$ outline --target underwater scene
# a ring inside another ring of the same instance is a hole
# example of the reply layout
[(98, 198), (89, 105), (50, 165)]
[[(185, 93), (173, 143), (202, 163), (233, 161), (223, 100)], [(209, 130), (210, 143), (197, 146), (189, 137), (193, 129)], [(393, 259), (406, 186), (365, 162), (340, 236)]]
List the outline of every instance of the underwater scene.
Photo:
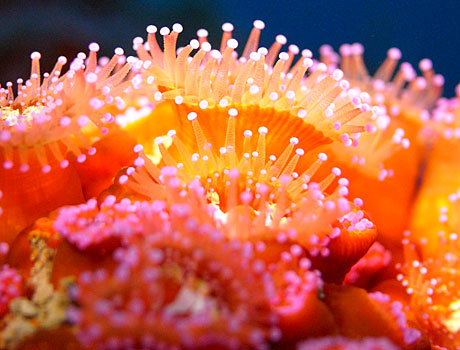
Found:
[[(3, 21), (0, 36), (0, 349), (215, 350), (460, 350), (460, 78), (458, 69), (460, 4), (420, 2), (423, 11), (408, 2), (335, 2), (249, 3), (174, 1), (170, 3), (150, 1), (82, 1), (68, 4), (52, 1), (0, 3)], [(406, 24), (394, 24), (406, 16)]]

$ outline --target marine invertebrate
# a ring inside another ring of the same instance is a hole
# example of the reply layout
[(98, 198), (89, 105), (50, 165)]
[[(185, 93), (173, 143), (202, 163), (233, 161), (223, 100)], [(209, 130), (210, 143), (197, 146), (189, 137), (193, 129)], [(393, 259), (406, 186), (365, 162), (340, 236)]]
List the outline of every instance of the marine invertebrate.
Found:
[(106, 122), (110, 120), (110, 115), (104, 107), (106, 103), (111, 103), (130, 67), (127, 63), (121, 70), (111, 75), (119, 56), (114, 56), (109, 64), (102, 68), (98, 67), (96, 54), (100, 47), (94, 43), (90, 45), (90, 52), (86, 66), (84, 61), (86, 57), (82, 52), (73, 60), (68, 71), (61, 76), (61, 70), (68, 59), (60, 57), (52, 71), (41, 76), (39, 62), (41, 55), (37, 52), (31, 53), (32, 65), (30, 78), (24, 83), (22, 79), (18, 79), (18, 92), (15, 98), (11, 82), (7, 83), (7, 88), (0, 91), (1, 118), (0, 159), (2, 165), (0, 183), (4, 195), (1, 201), (4, 214), (0, 220), (3, 241), (10, 242), (18, 232), (39, 217), (64, 204), (73, 204), (83, 201), (81, 186), (72, 159), (69, 160), (68, 154), (73, 154), (77, 162), (83, 162), (87, 156), (95, 153), (95, 148), (90, 144), (95, 135), (91, 130), (91, 126), (99, 128), (103, 134), (107, 132)]
[(210, 347), (235, 348), (260, 348), (272, 337), (278, 341), (275, 322), (268, 303), (273, 287), (270, 277), (261, 264), (252, 258), (243, 244), (236, 241), (227, 241), (219, 231), (207, 224), (202, 224), (191, 216), (192, 208), (183, 204), (177, 204), (170, 207), (157, 201), (151, 208), (152, 225), (138, 243), (115, 251), (115, 255), (118, 265), (112, 273), (105, 270), (82, 273), (78, 280), (78, 289), (72, 293), (78, 301), (79, 308), (73, 310), (70, 316), (79, 326), (79, 340), (86, 346), (98, 346), (105, 348), (122, 345), (134, 348), (206, 348)]
[(53, 222), (53, 230), (65, 240), (57, 248), (53, 264), (51, 280), (56, 284), (65, 276), (77, 276), (83, 271), (104, 268), (111, 270), (115, 264), (112, 258), (112, 252), (116, 249), (126, 245), (131, 236), (142, 233), (144, 229), (143, 222), (143, 213), (139, 210), (139, 203), (132, 204), (127, 198), (116, 204), (115, 196), (108, 196), (99, 206), (96, 200), (92, 199), (81, 205), (61, 208)]
[[(329, 45), (325, 45), (320, 49), (321, 59), (329, 64), (330, 69), (334, 69), (338, 64), (353, 86), (357, 86), (368, 93), (377, 104), (386, 106), (390, 117), (397, 117), (402, 122), (406, 122), (409, 117), (420, 123), (426, 118), (420, 112), (430, 110), (435, 106), (437, 99), (441, 96), (445, 78), (438, 74), (434, 73), (432, 60), (426, 59), (420, 60), (419, 67), (423, 74), (420, 78), (410, 63), (403, 62), (397, 71), (398, 62), (402, 56), (401, 50), (394, 48), (389, 49), (385, 60), (373, 75), (369, 74), (363, 59), (364, 47), (358, 43), (351, 44), (345, 44), (340, 47), (340, 55), (333, 58), (335, 54)], [(411, 134), (417, 130), (410, 130)]]
[[(342, 263), (329, 261), (329, 265), (334, 266), (342, 265), (345, 271), (353, 263), (366, 251), (375, 238), (375, 232), (372, 224), (359, 209), (360, 199), (351, 204), (344, 197), (347, 193), (347, 179), (339, 179), (339, 186), (327, 192), (336, 177), (340, 176), (340, 169), (334, 168), (330, 175), (318, 184), (310, 181), (317, 169), (328, 157), (322, 153), (302, 174), (297, 173), (299, 160), (305, 152), (300, 148), (294, 151), (299, 139), (292, 137), (288, 146), (277, 158), (274, 154), (267, 157), (266, 138), (269, 134), (266, 127), (260, 127), (255, 149), (251, 148), (252, 134), (249, 130), (245, 131), (243, 137), (237, 135), (234, 130), (237, 113), (236, 109), (230, 109), (225, 144), (214, 145), (209, 142), (196, 113), (191, 112), (188, 117), (194, 128), (198, 152), (193, 155), (173, 129), (168, 135), (176, 149), (165, 147), (165, 138), (160, 137), (155, 140), (159, 147), (162, 164), (175, 168), (180, 179), (186, 183), (199, 180), (206, 191), (206, 200), (214, 207), (216, 220), (221, 221), (223, 233), (229, 237), (254, 241), (262, 241), (275, 243), (296, 242), (309, 251), (312, 256), (321, 255), (326, 258), (329, 254), (328, 244), (331, 238), (339, 236), (344, 231), (339, 244), (333, 243), (338, 249), (333, 256)], [(139, 145), (134, 148), (140, 154), (134, 163), (138, 166), (126, 169), (126, 174), (119, 176), (115, 188), (122, 186), (121, 194), (153, 199), (163, 196), (163, 183), (160, 170), (142, 151), (143, 147)], [(355, 240), (352, 250), (347, 250), (347, 240)], [(237, 155), (235, 149), (242, 149), (242, 156)]]
[[(451, 181), (429, 189), (443, 204), (429, 219), (436, 218), (439, 234), (415, 232), (404, 240), (405, 258), (399, 283), (393, 278), (395, 261), (402, 261), (400, 235), (407, 222), (417, 170), (427, 140), (434, 142), (435, 154), (453, 142), (449, 155), (432, 165), (426, 186), (440, 179), (432, 175), (440, 169), (456, 170), (457, 165), (447, 167), (458, 147), (458, 100), (441, 100), (433, 112), (434, 124), (425, 121), (441, 92), (442, 78), (434, 73), (427, 59), (420, 66), (425, 77), (419, 78), (406, 63), (394, 74), (399, 53), (395, 48), (373, 78), (366, 72), (360, 44), (342, 47), (341, 69), (337, 69), (336, 55), (326, 48), (321, 49), (324, 63), (313, 62), (310, 50), (301, 51), (294, 44), (280, 52), (287, 39), (280, 35), (269, 49), (258, 47), (263, 23), (257, 20), (240, 57), (236, 52), (238, 43), (232, 36), (233, 25), (225, 23), (219, 49), (213, 49), (204, 29), (184, 48), (175, 47), (182, 25), (159, 29), (164, 48), (157, 43), (157, 27), (147, 26), (148, 39), (135, 38), (133, 43), (138, 57), (126, 57), (118, 47), (113, 58), (97, 59), (98, 44), (91, 44), (89, 57), (79, 53), (66, 74), (60, 74), (64, 59), (60, 58), (55, 69), (41, 81), (37, 53), (32, 54), (32, 74), (14, 99), (11, 83), (0, 94), (3, 127), (0, 131), (0, 183), (3, 211), (0, 233), (0, 264), (0, 290), (7, 290), (6, 298), (0, 294), (0, 347), (64, 347), (114, 349), (283, 349), (402, 348), (459, 347), (458, 340), (458, 188)], [(16, 183), (35, 177), (37, 182), (23, 188)], [(384, 246), (375, 243), (378, 229)], [(445, 188), (453, 189), (454, 194), (443, 196)], [(68, 187), (68, 197), (58, 193)]]
[[(438, 241), (436, 245), (436, 251), (429, 250), (430, 254), (426, 254), (427, 250), (423, 250), (425, 257), (421, 254), (421, 250), (411, 240), (419, 244), (418, 239), (409, 235), (404, 239), (406, 262), (402, 267), (402, 273), (398, 275), (398, 279), (405, 288), (410, 297), (410, 309), (427, 334), (433, 344), (450, 349), (458, 348), (460, 344), (460, 323), (459, 300), (460, 296), (458, 287), (460, 268), (458, 229), (458, 224), (455, 230), (446, 230), (438, 232)], [(457, 215), (451, 215), (453, 224), (457, 223)]]
[(136, 211), (136, 206), (132, 206), (128, 201), (121, 201), (121, 203), (115, 203), (116, 198), (113, 196), (107, 196), (99, 208), (96, 199), (91, 199), (87, 203), (76, 206), (65, 207), (60, 210), (54, 222), (53, 228), (70, 243), (78, 249), (83, 250), (95, 249), (96, 250), (112, 250), (121, 245), (121, 240), (125, 237), (140, 231), (142, 229), (136, 227), (139, 218), (134, 214)]
[[(293, 66), (292, 62), (297, 52), (292, 45), (289, 52), (278, 54), (284, 41), (280, 36), (269, 50), (258, 47), (258, 39), (264, 24), (260, 21), (256, 21), (241, 58), (234, 53), (238, 43), (231, 36), (231, 25), (225, 24), (220, 51), (212, 49), (203, 32), (199, 32), (199, 40), (193, 40), (175, 55), (176, 39), (183, 28), (174, 24), (172, 32), (166, 28), (159, 30), (165, 43), (163, 52), (156, 42), (156, 27), (149, 25), (147, 44), (139, 37), (133, 41), (140, 61), (133, 63), (139, 74), (133, 78), (133, 85), (127, 92), (128, 100), (154, 95), (153, 111), (131, 121), (131, 114), (122, 113), (115, 118), (121, 126), (136, 137), (141, 144), (135, 148), (146, 153), (134, 162), (139, 168), (148, 163), (147, 156), (154, 162), (174, 166), (179, 165), (181, 177), (189, 179), (199, 175), (213, 202), (226, 214), (229, 201), (233, 201), (239, 206), (242, 202), (240, 194), (245, 197), (252, 210), (259, 211), (258, 204), (266, 201), (256, 187), (265, 192), (264, 182), (268, 187), (267, 197), (280, 197), (269, 202), (278, 202), (269, 218), (274, 228), (292, 209), (288, 206), (312, 205), (316, 199), (307, 200), (306, 194), (320, 193), (313, 191), (302, 193), (325, 155), (321, 155), (320, 160), (305, 161), (303, 155), (326, 143), (345, 143), (349, 146), (357, 144), (359, 135), (370, 130), (374, 112), (368, 105), (358, 105), (343, 91), (349, 84), (341, 79), (343, 74), (339, 69), (331, 74), (318, 70), (306, 77), (306, 73), (312, 62), (308, 49)], [(147, 198), (158, 195), (158, 171), (148, 164), (147, 177), (145, 170), (129, 168), (127, 173), (116, 178)], [(341, 205), (333, 204), (335, 195), (331, 191), (327, 206), (318, 205), (323, 219), (316, 218), (319, 212), (314, 213), (316, 224), (331, 222), (339, 217), (335, 211), (348, 206), (343, 199)], [(340, 176), (340, 169), (334, 168), (331, 173), (318, 180), (321, 190), (326, 190), (334, 176)], [(237, 185), (237, 197), (228, 199), (233, 181)], [(284, 187), (290, 192), (288, 202), (282, 202)], [(238, 220), (231, 223), (233, 232), (245, 232), (237, 227)], [(265, 229), (264, 219), (259, 215), (258, 223)], [(199, 50), (194, 56), (189, 57), (194, 48)], [(298, 234), (304, 241), (309, 236)], [(323, 229), (310, 227), (312, 232)], [(295, 156), (289, 155), (297, 147)], [(251, 136), (259, 133), (258, 139)], [(120, 195), (130, 195), (121, 191)], [(239, 178), (232, 181), (231, 176)], [(257, 236), (252, 232), (253, 239)]]
[[(238, 136), (246, 130), (256, 133), (260, 126), (276, 131), (267, 137), (268, 154), (276, 153), (278, 144), (287, 144), (294, 130), (300, 146), (307, 152), (317, 146), (334, 141), (352, 142), (352, 133), (364, 132), (372, 113), (354, 106), (351, 100), (343, 96), (342, 92), (349, 84), (341, 79), (343, 75), (340, 70), (328, 75), (318, 71), (306, 77), (305, 73), (312, 64), (308, 50), (304, 52), (304, 56), (291, 66), (296, 50), (278, 55), (283, 42), (279, 37), (269, 50), (258, 47), (258, 39), (264, 26), (263, 22), (256, 21), (241, 58), (234, 53), (238, 43), (231, 35), (231, 24), (223, 25), (224, 32), (220, 51), (212, 49), (211, 45), (204, 36), (192, 41), (176, 55), (175, 48), (177, 38), (183, 27), (175, 24), (172, 31), (164, 27), (160, 31), (165, 43), (164, 51), (160, 50), (156, 41), (156, 27), (148, 26), (148, 45), (144, 44), (142, 38), (135, 38), (134, 45), (140, 60), (139, 73), (133, 80), (133, 86), (127, 95), (142, 96), (155, 95), (153, 112), (134, 121), (130, 116), (120, 114), (116, 118), (123, 128), (133, 133), (144, 147), (147, 154), (152, 154), (152, 140), (157, 136), (163, 136), (172, 129), (179, 133), (186, 145), (193, 147), (193, 129), (186, 119), (191, 111), (203, 116), (202, 128), (215, 131), (209, 137), (210, 144), (219, 144), (225, 136), (229, 108), (236, 109), (239, 117), (235, 119), (235, 132)], [(199, 50), (192, 58), (189, 54), (195, 49)]]
[[(345, 44), (340, 47), (340, 55), (336, 54), (330, 46), (326, 45), (321, 48), (321, 60), (329, 65), (329, 69), (334, 69), (339, 65), (351, 87), (350, 92), (356, 97), (380, 107), (382, 116), (376, 127), (376, 133), (372, 138), (364, 134), (358, 147), (349, 149), (352, 163), (337, 156), (337, 160), (345, 175), (351, 180), (350, 193), (364, 199), (364, 208), (370, 212), (379, 228), (380, 240), (388, 247), (401, 250), (400, 237), (407, 226), (419, 174), (419, 170), (428, 140), (422, 133), (429, 118), (429, 114), (442, 92), (443, 77), (434, 73), (431, 61), (426, 58), (419, 63), (424, 76), (420, 78), (410, 64), (404, 61), (396, 71), (402, 53), (396, 48), (389, 49), (386, 59), (373, 76), (369, 74), (363, 59), (364, 48), (361, 44), (357, 43), (351, 45)], [(381, 143), (378, 152), (368, 151)], [(332, 150), (331, 159), (334, 154), (340, 155), (340, 149)], [(369, 187), (373, 188), (372, 192), (363, 191)], [(399, 210), (388, 210), (398, 205)], [(399, 260), (399, 254), (394, 256)], [(352, 164), (357, 165), (349, 169)]]

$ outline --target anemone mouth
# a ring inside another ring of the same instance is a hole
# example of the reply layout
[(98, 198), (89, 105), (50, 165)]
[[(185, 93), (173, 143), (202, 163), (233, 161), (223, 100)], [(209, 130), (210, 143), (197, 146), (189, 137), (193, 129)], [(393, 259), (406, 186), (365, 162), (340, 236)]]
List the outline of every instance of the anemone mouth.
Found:
[(29, 130), (33, 125), (34, 117), (39, 114), (44, 107), (40, 105), (36, 105), (33, 101), (30, 106), (25, 107), (21, 106), (5, 106), (1, 108), (1, 120), (4, 127), (6, 127), (9, 132), (15, 132), (15, 128), (20, 124), (25, 124), (24, 129)]

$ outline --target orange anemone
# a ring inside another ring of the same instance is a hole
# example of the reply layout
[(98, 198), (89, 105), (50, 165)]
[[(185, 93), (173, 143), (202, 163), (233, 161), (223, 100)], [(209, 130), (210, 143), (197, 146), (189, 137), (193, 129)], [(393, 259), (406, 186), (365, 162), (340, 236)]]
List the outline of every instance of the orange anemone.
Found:
[(79, 327), (78, 338), (83, 345), (93, 347), (99, 346), (104, 347), (129, 343), (133, 348), (152, 347), (207, 349), (259, 348), (270, 341), (278, 341), (280, 336), (269, 302), (274, 290), (273, 283), (263, 264), (258, 263), (242, 243), (228, 240), (216, 229), (192, 216), (194, 209), (186, 204), (161, 205), (157, 202), (149, 205), (152, 220), (145, 228), (143, 236), (138, 236), (129, 247), (118, 249), (114, 256), (118, 264), (112, 272), (102, 269), (91, 272), (83, 272), (78, 279), (78, 289), (74, 294), (79, 305), (70, 312), (71, 318)]
[[(277, 57), (282, 44), (276, 41), (269, 50), (258, 48), (258, 40), (263, 23), (257, 20), (240, 59), (235, 52), (238, 42), (231, 37), (231, 30), (225, 25), (221, 50), (211, 50), (211, 46), (203, 36), (198, 40), (193, 40), (176, 55), (176, 40), (183, 27), (175, 24), (171, 33), (167, 28), (160, 29), (164, 42), (164, 51), (160, 50), (155, 37), (156, 27), (148, 26), (148, 46), (144, 45), (141, 38), (136, 38), (134, 43), (140, 61), (137, 78), (127, 93), (126, 100), (142, 100), (147, 96), (154, 96), (152, 111), (147, 115), (142, 107), (138, 113), (120, 113), (115, 119), (126, 130), (133, 133), (148, 155), (154, 156), (157, 149), (153, 141), (158, 136), (164, 136), (171, 130), (175, 130), (190, 151), (196, 150), (193, 124), (186, 120), (192, 112), (200, 116), (200, 122), (211, 144), (218, 145), (225, 139), (231, 143), (231, 135), (226, 134), (229, 110), (236, 110), (233, 121), (234, 134), (241, 135), (246, 130), (256, 134), (261, 126), (273, 131), (267, 137), (267, 154), (281, 154), (280, 145), (286, 145), (293, 136), (298, 138), (300, 147), (307, 152), (322, 144), (338, 142), (352, 133), (364, 133), (372, 115), (371, 111), (356, 107), (343, 91), (348, 85), (341, 80), (343, 74), (339, 70), (330, 75), (318, 70), (307, 77), (306, 72), (313, 63), (307, 54), (291, 66), (296, 52), (282, 53)], [(194, 49), (199, 49), (193, 57), (189, 56)], [(238, 154), (243, 150), (237, 147), (234, 151)], [(333, 126), (341, 123), (340, 131)]]
[(59, 245), (54, 259), (51, 280), (56, 284), (65, 276), (77, 276), (83, 271), (91, 271), (104, 268), (110, 271), (115, 265), (112, 257), (114, 250), (126, 245), (131, 236), (142, 233), (144, 228), (142, 220), (147, 215), (139, 210), (140, 203), (133, 204), (126, 198), (119, 203), (115, 203), (115, 197), (109, 195), (99, 206), (96, 200), (92, 199), (85, 203), (78, 206), (72, 206), (61, 208), (53, 224), (53, 229), (65, 240)]
[[(394, 251), (399, 250), (397, 260), (401, 259), (400, 238), (404, 230), (408, 227), (410, 214), (419, 175), (420, 166), (424, 156), (427, 141), (425, 136), (421, 133), (428, 119), (428, 113), (434, 106), (436, 101), (442, 93), (443, 77), (434, 73), (431, 61), (426, 58), (419, 63), (424, 77), (418, 77), (415, 71), (409, 63), (402, 63), (397, 71), (395, 71), (402, 53), (396, 48), (389, 49), (387, 57), (374, 75), (369, 74), (363, 60), (364, 49), (361, 44), (356, 43), (352, 45), (345, 44), (340, 47), (340, 57), (327, 45), (321, 48), (321, 60), (329, 65), (329, 69), (335, 69), (340, 58), (340, 67), (349, 81), (355, 98), (380, 106), (387, 119), (385, 127), (377, 131), (378, 135), (367, 142), (361, 142), (359, 146), (351, 150), (354, 161), (345, 163), (338, 158), (339, 165), (345, 174), (351, 180), (350, 193), (364, 199), (364, 208), (368, 210), (380, 233), (379, 240)], [(352, 164), (360, 165), (350, 170)]]
[(405, 254), (406, 262), (403, 266), (403, 273), (398, 275), (398, 279), (410, 297), (410, 308), (416, 319), (426, 332), (433, 345), (450, 349), (460, 348), (460, 294), (459, 290), (460, 270), (459, 240), (457, 233), (451, 233), (441, 232), (438, 238), (436, 254), (423, 259), (416, 246), (409, 241), (410, 237), (405, 240)]
[[(0, 161), (2, 165), (0, 172), (0, 188), (3, 193), (0, 205), (3, 209), (3, 214), (0, 218), (0, 240), (10, 243), (19, 232), (39, 217), (65, 204), (75, 204), (83, 200), (81, 185), (73, 161), (68, 158), (68, 154), (73, 154), (78, 162), (83, 162), (88, 155), (94, 154), (97, 150), (90, 144), (96, 135), (94, 128), (98, 128), (103, 134), (109, 130), (104, 126), (110, 118), (105, 112), (104, 106), (112, 102), (117, 91), (119, 83), (130, 69), (129, 64), (111, 76), (115, 64), (108, 64), (102, 68), (97, 66), (96, 52), (100, 49), (94, 42), (90, 47), (90, 54), (85, 67), (84, 60), (86, 56), (82, 53), (73, 61), (68, 71), (61, 76), (61, 70), (67, 59), (61, 56), (50, 74), (45, 73), (42, 80), (39, 63), (40, 55), (37, 51), (31, 54), (32, 66), (30, 79), (23, 83), (23, 79), (18, 79), (18, 94), (14, 97), (11, 83), (7, 83), (7, 88), (0, 91), (0, 110), (2, 123), (0, 127)], [(112, 61), (116, 62), (119, 58), (116, 54)]]
[(433, 113), (433, 118), (430, 128), (433, 139), (431, 149), (428, 155), (426, 168), (421, 188), (414, 207), (410, 227), (412, 240), (419, 245), (423, 253), (423, 258), (437, 257), (438, 245), (438, 235), (439, 231), (452, 232), (459, 232), (459, 219), (458, 192), (460, 188), (460, 166), (458, 160), (458, 156), (460, 152), (460, 108), (459, 104), (460, 84), (457, 88), (457, 97), (449, 100), (440, 100), (436, 109)]
[[(167, 137), (160, 137), (156, 139), (161, 157), (161, 164), (167, 165), (185, 184), (199, 181), (204, 188), (205, 199), (214, 210), (214, 218), (222, 224), (224, 234), (231, 238), (248, 240), (253, 242), (262, 241), (269, 244), (299, 243), (304, 249), (308, 250), (314, 261), (328, 279), (341, 281), (348, 270), (367, 250), (376, 238), (374, 226), (359, 207), (362, 203), (359, 199), (351, 204), (344, 197), (348, 192), (346, 179), (339, 179), (335, 189), (331, 185), (340, 174), (340, 170), (336, 168), (318, 184), (309, 181), (328, 156), (321, 154), (300, 176), (297, 172), (299, 160), (305, 152), (301, 149), (294, 150), (298, 142), (297, 138), (291, 138), (289, 145), (278, 157), (274, 155), (267, 157), (266, 143), (267, 128), (261, 127), (254, 152), (251, 148), (252, 132), (245, 132), (242, 140), (234, 131), (234, 117), (231, 109), (226, 134), (230, 136), (225, 147), (218, 148), (210, 143), (195, 113), (191, 112), (188, 117), (195, 131), (198, 153), (192, 155), (175, 131), (169, 132)], [(120, 193), (124, 196), (153, 199), (163, 199), (165, 182), (162, 178), (162, 171), (143, 153), (141, 144), (134, 147), (139, 156), (135, 161), (135, 167), (128, 168), (108, 193)], [(235, 155), (234, 149), (243, 148), (242, 156)], [(165, 138), (171, 139), (168, 150), (165, 145)]]
[[(415, 218), (416, 226), (436, 218), (440, 223), (421, 234), (419, 230), (403, 240), (406, 261), (397, 280), (380, 281), (400, 267), (389, 259), (402, 260), (401, 237), (407, 224), (425, 143), (426, 119), (442, 89), (442, 77), (434, 73), (429, 60), (421, 61), (422, 78), (406, 63), (394, 74), (400, 54), (395, 48), (372, 78), (367, 72), (360, 44), (342, 46), (341, 70), (336, 67), (338, 56), (327, 48), (322, 47), (322, 63), (314, 64), (310, 50), (300, 52), (295, 44), (280, 53), (286, 39), (279, 35), (269, 49), (258, 47), (263, 21), (256, 21), (241, 56), (236, 53), (238, 43), (232, 36), (233, 25), (225, 23), (220, 49), (213, 49), (204, 30), (184, 48), (175, 48), (181, 25), (159, 30), (165, 46), (157, 45), (157, 28), (149, 25), (147, 41), (133, 39), (137, 57), (126, 57), (118, 47), (115, 56), (97, 61), (98, 44), (91, 44), (89, 57), (79, 53), (66, 74), (60, 75), (66, 59), (60, 58), (51, 74), (40, 75), (39, 53), (32, 54), (32, 74), (25, 84), (19, 79), (18, 95), (14, 98), (11, 83), (0, 91), (0, 203), (3, 213), (0, 219), (0, 319), (0, 343), (21, 348), (150, 349), (251, 349), (385, 349), (428, 350), (428, 338), (434, 347), (458, 348), (460, 328), (458, 234), (458, 190), (453, 181), (433, 186), (446, 175), (433, 175), (438, 171), (457, 171), (453, 155), (458, 148), (457, 103), (442, 100), (434, 114), (433, 134), (443, 135), (435, 145), (425, 186), (431, 191), (420, 200), (423, 214), (436, 203), (424, 206), (432, 198), (450, 202), (422, 218)], [(380, 239), (392, 254), (376, 241), (378, 229), (382, 234)], [(451, 150), (439, 157), (441, 149), (452, 144)], [(444, 196), (445, 187), (455, 194)]]

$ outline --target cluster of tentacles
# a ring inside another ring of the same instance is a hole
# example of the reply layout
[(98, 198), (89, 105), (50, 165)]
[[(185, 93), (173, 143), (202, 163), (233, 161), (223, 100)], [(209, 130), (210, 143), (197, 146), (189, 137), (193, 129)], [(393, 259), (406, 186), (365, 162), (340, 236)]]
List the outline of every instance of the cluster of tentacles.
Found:
[(240, 51), (230, 23), (224, 24), (221, 45), (213, 47), (202, 28), (186, 47), (175, 47), (183, 26), (175, 24), (170, 28), (147, 27), (147, 40), (137, 36), (132, 43), (137, 56), (126, 56), (120, 47), (112, 58), (97, 57), (98, 43), (89, 44), (89, 54), (79, 53), (64, 70), (67, 59), (61, 56), (50, 73), (40, 73), (40, 53), (33, 52), (30, 79), (17, 81), (16, 94), (10, 81), (0, 91), (0, 349), (299, 349), (457, 349), (460, 345), (459, 256), (460, 202), (460, 170), (456, 150), (460, 150), (460, 110), (458, 99), (441, 99), (443, 77), (434, 73), (431, 60), (420, 61), (421, 77), (409, 63), (397, 65), (402, 53), (393, 47), (375, 75), (367, 73), (361, 44), (343, 45), (338, 55), (330, 46), (322, 46), (320, 59), (294, 45), (281, 52), (288, 39), (279, 34), (269, 49), (258, 45), (264, 23), (257, 20), (244, 47)]

